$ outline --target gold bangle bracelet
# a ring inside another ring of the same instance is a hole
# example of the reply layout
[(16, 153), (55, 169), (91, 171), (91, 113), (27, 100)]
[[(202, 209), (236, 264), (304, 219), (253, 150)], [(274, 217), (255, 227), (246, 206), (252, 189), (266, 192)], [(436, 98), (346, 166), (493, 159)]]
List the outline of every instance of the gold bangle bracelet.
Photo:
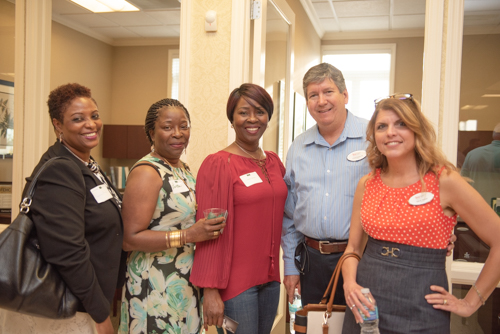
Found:
[(167, 232), (165, 234), (165, 242), (167, 250), (168, 248), (172, 248), (170, 246), (170, 234), (171, 233)]
[(170, 244), (171, 248), (175, 248), (177, 247), (176, 245), (177, 241), (176, 243), (176, 238), (175, 231), (171, 231), (169, 232), (170, 238)]
[(167, 248), (177, 248), (181, 247), (186, 243), (186, 239), (187, 235), (185, 230), (176, 230), (174, 231), (170, 231), (166, 232), (165, 238), (166, 240), (166, 244)]
[(185, 245), (186, 243), (187, 233), (185, 229), (184, 229), (182, 230), (181, 231), (181, 246)]
[(476, 286), (475, 282), (473, 285), (472, 285), (476, 292), (483, 306), (485, 305), (485, 300), (480, 292)]
[(172, 236), (171, 244), (172, 248), (177, 248), (181, 246), (181, 242), (180, 239), (181, 235), (179, 230), (176, 230), (171, 232), (171, 238)]

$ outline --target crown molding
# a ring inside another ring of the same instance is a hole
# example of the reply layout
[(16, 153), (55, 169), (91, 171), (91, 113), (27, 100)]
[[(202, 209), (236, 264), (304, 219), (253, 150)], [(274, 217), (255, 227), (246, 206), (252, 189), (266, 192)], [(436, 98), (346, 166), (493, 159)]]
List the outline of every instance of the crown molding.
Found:
[(300, 2), (306, 13), (316, 32), (320, 39), (323, 39), (325, 32), (321, 25), (321, 23), (318, 16), (317, 16), (313, 6), (311, 0), (300, 0)]
[(393, 38), (416, 37), (424, 37), (424, 29), (412, 29), (410, 30), (402, 30), (380, 31), (363, 31), (341, 32), (328, 32), (323, 35), (322, 41), (337, 40), (365, 39), (380, 39)]
[[(402, 30), (380, 31), (373, 31), (339, 32), (326, 32), (321, 41), (345, 40), (366, 39), (376, 39), (397, 38), (420, 37), (424, 37), (424, 28), (420, 29)], [(471, 35), (494, 34), (500, 34), (500, 26), (465, 26), (463, 30), (463, 35)]]
[(117, 47), (122, 46), (163, 46), (168, 45), (166, 46), (177, 45), (177, 47), (180, 43), (180, 38), (127, 38), (123, 39), (114, 39), (112, 45)]

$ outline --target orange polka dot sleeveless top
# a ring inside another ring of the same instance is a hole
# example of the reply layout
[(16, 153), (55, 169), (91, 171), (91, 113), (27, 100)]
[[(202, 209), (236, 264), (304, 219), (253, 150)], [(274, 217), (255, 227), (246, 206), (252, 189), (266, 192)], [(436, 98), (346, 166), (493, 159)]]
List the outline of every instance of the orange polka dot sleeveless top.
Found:
[(362, 201), (361, 214), (361, 221), (363, 228), (367, 234), (376, 239), (383, 240), (425, 248), (442, 249), (446, 248), (456, 222), (457, 215), (450, 217), (445, 215), (440, 205), (439, 186), (439, 180), (434, 173), (429, 172), (423, 177), (428, 192), (434, 193), (434, 198), (428, 203), (416, 206), (410, 204), (409, 200), (412, 196), (421, 192), (422, 186), (420, 180), (413, 184), (403, 188), (392, 188), (385, 185), (380, 176), (380, 169), (377, 169), (375, 177), (367, 179), (365, 190)]

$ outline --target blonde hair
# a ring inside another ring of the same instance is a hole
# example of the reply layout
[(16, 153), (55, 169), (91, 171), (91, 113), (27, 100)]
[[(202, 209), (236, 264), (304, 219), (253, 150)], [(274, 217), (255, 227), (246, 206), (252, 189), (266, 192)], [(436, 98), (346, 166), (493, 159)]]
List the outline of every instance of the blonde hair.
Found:
[(415, 135), (415, 154), (418, 170), (422, 184), (425, 190), (424, 176), (430, 171), (437, 176), (440, 169), (444, 166), (447, 171), (456, 170), (455, 166), (447, 160), (445, 156), (436, 144), (436, 135), (433, 127), (429, 120), (425, 117), (421, 111), (419, 103), (411, 97), (403, 100), (396, 98), (387, 98), (380, 101), (377, 105), (374, 113), (367, 127), (366, 134), (369, 145), (367, 149), (367, 156), (370, 166), (373, 170), (372, 175), (375, 175), (375, 171), (378, 167), (383, 172), (387, 171), (388, 165), (387, 158), (378, 150), (375, 140), (375, 123), (380, 110), (390, 110), (396, 113), (406, 125)]

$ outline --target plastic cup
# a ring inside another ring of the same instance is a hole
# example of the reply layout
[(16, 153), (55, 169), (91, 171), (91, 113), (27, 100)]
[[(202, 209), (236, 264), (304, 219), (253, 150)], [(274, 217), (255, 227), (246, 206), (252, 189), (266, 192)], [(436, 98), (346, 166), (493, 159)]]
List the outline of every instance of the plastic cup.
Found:
[[(222, 217), (224, 217), (224, 220), (226, 220), (227, 216), (228, 213), (226, 209), (218, 208), (211, 208), (203, 210), (204, 216), (207, 219), (212, 219)], [(223, 229), (221, 229), (220, 231), (221, 235), (223, 233)]]

